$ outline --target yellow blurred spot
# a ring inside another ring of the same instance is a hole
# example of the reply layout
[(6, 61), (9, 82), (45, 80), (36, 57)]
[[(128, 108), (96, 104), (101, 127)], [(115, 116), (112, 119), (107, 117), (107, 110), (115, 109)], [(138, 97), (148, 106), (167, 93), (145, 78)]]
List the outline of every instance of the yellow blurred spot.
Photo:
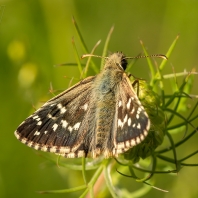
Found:
[(18, 76), (18, 80), (21, 87), (26, 88), (30, 87), (35, 80), (37, 75), (37, 66), (35, 64), (31, 63), (27, 63), (23, 65), (19, 72)]
[(11, 59), (14, 61), (19, 61), (23, 59), (24, 59), (25, 53), (25, 47), (23, 43), (19, 41), (16, 40), (12, 42), (8, 45), (7, 51), (8, 55), (10, 58)]

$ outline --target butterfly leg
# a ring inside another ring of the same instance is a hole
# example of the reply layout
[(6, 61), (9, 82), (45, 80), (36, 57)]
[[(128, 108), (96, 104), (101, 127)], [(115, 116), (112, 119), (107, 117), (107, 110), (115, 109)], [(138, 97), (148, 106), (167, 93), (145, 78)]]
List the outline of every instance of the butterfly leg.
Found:
[(139, 98), (139, 79), (137, 79), (133, 81), (132, 86), (135, 87), (137, 83), (137, 95)]

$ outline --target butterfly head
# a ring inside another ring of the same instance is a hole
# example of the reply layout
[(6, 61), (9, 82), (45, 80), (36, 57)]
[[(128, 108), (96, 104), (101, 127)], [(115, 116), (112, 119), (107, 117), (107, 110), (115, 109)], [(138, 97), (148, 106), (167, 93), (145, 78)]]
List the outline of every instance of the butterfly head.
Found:
[(106, 66), (108, 67), (110, 64), (111, 66), (115, 64), (119, 69), (124, 70), (126, 69), (128, 63), (125, 55), (121, 52), (118, 52), (114, 53), (108, 57), (106, 57)]

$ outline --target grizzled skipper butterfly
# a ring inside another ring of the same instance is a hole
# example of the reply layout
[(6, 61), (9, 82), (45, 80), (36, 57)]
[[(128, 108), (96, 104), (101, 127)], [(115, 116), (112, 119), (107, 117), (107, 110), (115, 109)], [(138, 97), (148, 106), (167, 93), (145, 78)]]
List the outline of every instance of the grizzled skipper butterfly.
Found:
[[(124, 152), (143, 141), (149, 132), (150, 126), (150, 122), (149, 118), (132, 86), (128, 76), (125, 71), (129, 57), (125, 57), (123, 53), (117, 52), (105, 58), (106, 62), (103, 69), (98, 75), (88, 77), (78, 83), (50, 100), (29, 117), (19, 126), (15, 132), (15, 136), (24, 144), (37, 150), (52, 152), (68, 158), (83, 157), (90, 157), (95, 158), (102, 155), (106, 158), (112, 157)], [(156, 55), (154, 56), (165, 58), (163, 55)]]

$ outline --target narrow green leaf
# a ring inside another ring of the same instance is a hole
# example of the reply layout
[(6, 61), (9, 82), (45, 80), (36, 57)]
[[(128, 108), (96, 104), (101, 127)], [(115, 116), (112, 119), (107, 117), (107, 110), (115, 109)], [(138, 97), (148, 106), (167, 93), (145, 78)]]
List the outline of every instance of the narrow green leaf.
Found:
[(80, 30), (76, 21), (74, 17), (72, 17), (72, 21), (74, 25), (76, 31), (80, 41), (80, 43), (83, 49), (84, 53), (88, 54), (88, 52), (89, 54), (88, 49), (86, 45)]
[(104, 166), (104, 175), (106, 183), (107, 186), (109, 191), (110, 191), (112, 197), (114, 198), (118, 198), (120, 196), (118, 196), (116, 188), (113, 186), (111, 177), (110, 172), (110, 165), (106, 166)]
[(69, 193), (79, 191), (87, 188), (87, 186), (85, 185), (81, 185), (83, 186), (80, 186), (68, 189), (56, 190), (42, 191), (38, 191), (38, 193), (43, 194), (48, 194), (51, 193), (49, 194), (56, 193), (54, 194), (63, 193)]
[(86, 161), (85, 157), (82, 157), (82, 173), (85, 185), (87, 185), (86, 172)]
[[(108, 45), (112, 34), (114, 29), (114, 26), (112, 26), (110, 30), (106, 39), (105, 44), (103, 50), (102, 57), (107, 57), (106, 56), (108, 48)], [(101, 64), (100, 68), (102, 69), (104, 65), (104, 60), (105, 62), (104, 58), (101, 59)]]
[(77, 51), (75, 43), (74, 38), (72, 38), (73, 49), (74, 49), (75, 58), (77, 62), (78, 67), (80, 74), (81, 76), (82, 74), (82, 69), (83, 71), (81, 64), (80, 57)]
[[(147, 58), (147, 61), (150, 69), (151, 75), (151, 79), (153, 79), (155, 74), (154, 66), (153, 65), (150, 59), (151, 58)], [(140, 44), (142, 45), (143, 50), (145, 54), (145, 56), (148, 56), (149, 55), (145, 47), (144, 46), (143, 42), (140, 40)]]

